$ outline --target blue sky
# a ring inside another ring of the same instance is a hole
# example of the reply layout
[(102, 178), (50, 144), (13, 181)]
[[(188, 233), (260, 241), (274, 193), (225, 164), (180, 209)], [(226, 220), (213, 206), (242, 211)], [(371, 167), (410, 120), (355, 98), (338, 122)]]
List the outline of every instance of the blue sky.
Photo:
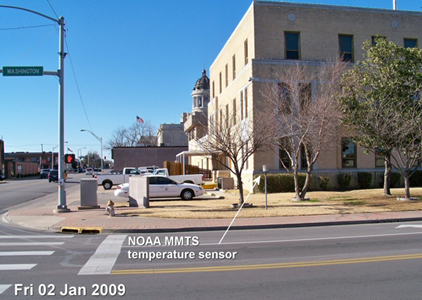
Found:
[[(85, 155), (88, 150), (100, 152), (100, 144), (90, 133), (79, 131), (86, 128), (102, 138), (105, 145), (113, 131), (120, 127), (128, 127), (134, 123), (137, 115), (157, 126), (163, 123), (179, 123), (181, 114), (192, 110), (191, 94), (194, 84), (204, 69), (208, 70), (236, 26), (251, 4), (253, 0), (153, 0), (49, 0), (0, 0), (0, 4), (22, 7), (56, 18), (56, 14), (65, 18), (67, 31), (66, 50), (69, 54), (65, 60), (65, 139), (67, 146), (75, 152), (80, 148)], [(31, 77), (0, 77), (0, 138), (4, 139), (6, 152), (29, 151), (51, 151), (58, 143), (58, 79), (53, 76)], [(53, 22), (28, 12), (0, 7), (0, 66), (43, 66), (45, 70), (58, 70), (59, 31)], [(392, 9), (393, 0), (317, 0), (290, 2), (339, 5)], [(422, 11), (422, 0), (397, 0), (398, 10)], [(104, 151), (104, 156), (110, 157), (110, 151)]]

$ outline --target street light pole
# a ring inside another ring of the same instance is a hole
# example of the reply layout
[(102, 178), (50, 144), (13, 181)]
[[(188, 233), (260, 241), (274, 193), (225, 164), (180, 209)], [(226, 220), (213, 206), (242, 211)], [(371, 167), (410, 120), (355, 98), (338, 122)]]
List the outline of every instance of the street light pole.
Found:
[(67, 212), (71, 211), (67, 208), (66, 199), (65, 187), (64, 178), (64, 58), (67, 56), (64, 50), (65, 28), (64, 30), (65, 22), (64, 17), (60, 17), (58, 20), (45, 15), (35, 11), (24, 8), (4, 5), (0, 5), (0, 7), (7, 8), (16, 9), (26, 11), (38, 15), (55, 22), (59, 24), (60, 37), (59, 40), (59, 68), (56, 72), (48, 71), (44, 71), (42, 75), (53, 75), (59, 77), (59, 137), (58, 166), (59, 167), (58, 174), (58, 203), (57, 207), (53, 212)]
[(92, 131), (84, 129), (81, 129), (81, 132), (85, 131), (90, 132), (99, 142), (100, 140), (101, 146), (101, 158), (100, 156), (101, 164), (101, 169), (103, 169), (103, 142), (102, 137), (100, 137), (93, 133)]

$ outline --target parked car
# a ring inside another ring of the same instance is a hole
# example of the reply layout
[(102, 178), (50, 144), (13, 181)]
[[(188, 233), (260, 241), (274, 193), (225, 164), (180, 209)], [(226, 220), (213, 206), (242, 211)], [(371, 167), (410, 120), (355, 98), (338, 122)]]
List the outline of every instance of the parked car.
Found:
[(48, 177), (49, 181), (50, 182), (55, 181), (53, 182), (58, 182), (58, 170), (51, 170), (49, 173)]
[[(187, 183), (181, 183), (168, 178), (163, 176), (154, 175), (152, 176), (148, 176), (149, 180), (149, 198), (173, 198), (179, 197), (184, 200), (191, 200), (192, 198), (200, 196), (204, 194), (204, 190), (201, 186), (193, 184)], [(117, 186), (114, 195), (118, 197), (129, 197), (129, 183), (125, 183)]]
[(40, 172), (40, 178), (48, 178), (48, 175), (50, 171), (49, 169), (41, 169)]
[(92, 177), (93, 173), (93, 169), (91, 168), (87, 168), (86, 171), (86, 175), (91, 175)]

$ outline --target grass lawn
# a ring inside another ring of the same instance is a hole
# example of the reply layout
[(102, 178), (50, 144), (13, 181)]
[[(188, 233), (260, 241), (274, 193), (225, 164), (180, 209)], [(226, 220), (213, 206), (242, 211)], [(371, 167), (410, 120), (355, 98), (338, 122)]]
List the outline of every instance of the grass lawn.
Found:
[[(404, 188), (391, 189), (393, 196), (382, 196), (383, 189), (356, 190), (343, 192), (337, 191), (316, 191), (307, 193), (308, 201), (292, 201), (293, 193), (287, 193), (267, 194), (268, 207), (265, 211), (265, 194), (251, 194), (246, 203), (253, 203), (253, 208), (243, 208), (237, 218), (314, 215), (333, 214), (347, 214), (371, 212), (409, 211), (422, 210), (422, 188), (411, 188), (411, 195), (419, 200), (413, 201), (398, 201), (397, 197), (404, 196)], [(115, 197), (111, 193), (110, 197), (116, 204), (116, 213), (143, 217), (166, 218), (204, 219), (225, 218), (233, 218), (238, 209), (232, 208), (231, 203), (238, 203), (239, 197), (237, 190), (223, 192), (224, 199), (217, 199), (210, 197), (206, 200), (198, 200), (184, 201), (176, 199), (150, 200), (150, 208), (129, 208), (127, 203)], [(207, 194), (214, 194), (210, 190)], [(244, 193), (247, 198), (248, 192)]]

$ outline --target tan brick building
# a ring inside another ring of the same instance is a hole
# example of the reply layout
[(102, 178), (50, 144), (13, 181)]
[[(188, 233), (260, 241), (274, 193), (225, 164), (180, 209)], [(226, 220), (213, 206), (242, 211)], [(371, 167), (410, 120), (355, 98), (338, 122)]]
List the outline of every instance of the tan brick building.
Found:
[[(422, 13), (407, 11), (350, 7), (262, 1), (254, 1), (251, 5), (210, 67), (210, 103), (208, 107), (208, 116), (210, 121), (219, 121), (235, 113), (239, 123), (253, 117), (253, 109), (262, 99), (262, 95), (259, 91), (263, 84), (274, 81), (277, 70), (281, 70), (299, 62), (316, 67), (328, 60), (332, 60), (341, 55), (351, 64), (363, 58), (362, 43), (378, 34), (399, 45), (407, 47), (418, 47), (422, 37)], [(373, 185), (377, 185), (383, 170), (383, 162), (373, 154), (365, 154), (361, 148), (351, 143), (345, 152), (340, 139), (336, 148), (329, 153), (323, 152), (315, 167), (315, 173), (336, 174), (340, 172), (355, 173), (359, 171), (374, 172)], [(262, 166), (267, 164), (271, 172), (282, 172), (277, 155), (270, 153), (257, 153), (248, 160), (247, 170), (242, 174), (246, 190), (251, 187), (254, 174), (262, 173)], [(346, 132), (343, 138), (348, 137)]]

